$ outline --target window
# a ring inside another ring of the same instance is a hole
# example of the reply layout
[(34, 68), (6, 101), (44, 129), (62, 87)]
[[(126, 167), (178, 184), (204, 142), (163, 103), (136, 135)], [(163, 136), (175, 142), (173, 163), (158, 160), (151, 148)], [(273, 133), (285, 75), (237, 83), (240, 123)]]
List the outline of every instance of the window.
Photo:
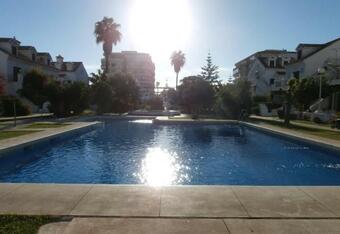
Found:
[(32, 61), (36, 61), (36, 55), (34, 54), (32, 54)]
[(302, 50), (299, 50), (297, 55), (298, 59), (301, 59), (302, 55)]
[(289, 63), (288, 60), (285, 60), (283, 63), (284, 66), (288, 64)]
[(269, 66), (271, 67), (275, 67), (275, 62), (272, 58), (269, 62)]
[(16, 56), (17, 54), (17, 47), (13, 46), (12, 47), (12, 54)]
[(270, 85), (273, 85), (275, 80), (276, 79), (272, 78), (270, 80)]
[(50, 59), (47, 59), (47, 65), (50, 65), (51, 61)]
[(18, 81), (20, 73), (21, 73), (21, 68), (19, 67), (13, 67), (13, 81), (16, 82)]
[(297, 72), (293, 72), (293, 74), (294, 78), (299, 79), (300, 77), (300, 73), (298, 70)]

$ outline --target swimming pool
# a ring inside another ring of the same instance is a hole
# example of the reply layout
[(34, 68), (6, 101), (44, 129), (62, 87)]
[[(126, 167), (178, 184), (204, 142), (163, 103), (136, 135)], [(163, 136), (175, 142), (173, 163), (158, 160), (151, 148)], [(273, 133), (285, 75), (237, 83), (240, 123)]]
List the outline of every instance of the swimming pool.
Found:
[(0, 158), (0, 182), (57, 183), (80, 183), (125, 184), (171, 185), (181, 184), (204, 185), (340, 185), (340, 156), (338, 152), (326, 150), (282, 137), (267, 133), (244, 126), (234, 125), (156, 125), (147, 120), (133, 121), (108, 121), (99, 129), (66, 139), (62, 139), (36, 149), (28, 150), (24, 153), (13, 153)]

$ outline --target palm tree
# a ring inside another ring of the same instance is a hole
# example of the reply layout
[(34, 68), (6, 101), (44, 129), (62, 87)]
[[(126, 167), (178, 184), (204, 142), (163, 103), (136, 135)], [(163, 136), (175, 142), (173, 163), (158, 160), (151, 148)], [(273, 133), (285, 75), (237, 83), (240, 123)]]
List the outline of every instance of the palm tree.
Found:
[(174, 70), (176, 74), (176, 88), (177, 90), (178, 82), (178, 75), (182, 67), (184, 66), (185, 62), (185, 55), (182, 51), (178, 50), (180, 51), (174, 51), (171, 56), (170, 58), (171, 62), (171, 65), (174, 66)]
[(109, 61), (109, 57), (112, 52), (112, 48), (113, 44), (115, 45), (121, 40), (121, 36), (122, 36), (119, 30), (120, 24), (115, 23), (113, 19), (113, 18), (104, 17), (103, 20), (99, 21), (95, 23), (95, 28), (94, 32), (96, 39), (97, 44), (102, 43), (103, 43), (103, 48), (105, 60), (105, 68), (104, 73), (108, 73)]

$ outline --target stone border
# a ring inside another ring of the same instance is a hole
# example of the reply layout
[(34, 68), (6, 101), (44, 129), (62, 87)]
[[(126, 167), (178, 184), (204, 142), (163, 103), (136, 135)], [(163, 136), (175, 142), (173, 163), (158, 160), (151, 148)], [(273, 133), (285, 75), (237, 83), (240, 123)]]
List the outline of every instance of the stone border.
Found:
[(95, 121), (97, 122), (74, 122), (69, 125), (64, 127), (52, 128), (47, 129), (36, 133), (32, 133), (17, 137), (13, 138), (5, 139), (0, 141), (0, 157), (17, 151), (24, 150), (30, 147), (36, 146), (42, 144), (47, 143), (61, 137), (68, 137), (73, 135), (82, 133), (90, 131), (97, 127), (102, 126), (102, 122)]
[(262, 126), (260, 125), (247, 122), (239, 122), (242, 124), (248, 127), (272, 134), (287, 138), (293, 140), (302, 142), (313, 146), (317, 146), (327, 150), (334, 151), (335, 151), (340, 154), (340, 142), (334, 140), (322, 138), (320, 137), (315, 137), (298, 132), (294, 133), (288, 129), (287, 130), (286, 132), (280, 131), (279, 129), (268, 127), (270, 126)]

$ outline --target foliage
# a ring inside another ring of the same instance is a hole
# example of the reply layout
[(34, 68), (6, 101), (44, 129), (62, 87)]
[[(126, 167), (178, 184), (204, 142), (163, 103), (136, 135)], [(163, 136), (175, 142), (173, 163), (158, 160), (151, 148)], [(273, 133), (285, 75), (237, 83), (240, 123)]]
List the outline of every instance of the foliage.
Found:
[(175, 89), (171, 88), (167, 89), (168, 90), (163, 91), (161, 95), (162, 95), (166, 103), (168, 109), (177, 109), (179, 105), (179, 98), (178, 93)]
[(4, 233), (19, 234), (23, 233), (28, 234), (34, 234), (38, 232), (39, 227), (45, 224), (52, 222), (56, 222), (60, 220), (59, 218), (44, 216), (27, 216), (7, 215), (4, 215), (0, 216), (0, 233)]
[(47, 88), (49, 91), (49, 97), (50, 105), (49, 109), (57, 116), (66, 116), (79, 114), (88, 107), (89, 99), (89, 89), (87, 85), (82, 82), (73, 82), (73, 83), (61, 86), (53, 82)]
[(97, 111), (99, 114), (113, 112), (118, 113), (123, 113), (133, 109), (138, 105), (139, 101), (139, 90), (137, 85), (134, 79), (130, 75), (122, 74), (117, 74), (111, 77), (107, 77), (104, 79), (100, 79), (93, 84), (91, 88), (91, 102), (97, 106)]
[(98, 69), (97, 72), (98, 73), (91, 73), (90, 76), (91, 74), (90, 80), (91, 84), (95, 84), (100, 81), (103, 80), (105, 80), (105, 74), (101, 71), (103, 70)]
[(113, 18), (104, 17), (103, 20), (99, 21), (95, 23), (95, 28), (94, 32), (96, 39), (97, 44), (102, 43), (103, 43), (103, 48), (106, 64), (105, 68), (105, 72), (107, 72), (109, 63), (109, 59), (108, 61), (109, 56), (112, 52), (112, 48), (113, 44), (116, 45), (121, 39), (121, 34), (119, 30), (120, 24), (115, 23), (113, 19)]
[(271, 101), (271, 98), (268, 96), (254, 96), (253, 98), (253, 102), (256, 103), (266, 103)]
[(14, 101), (15, 103), (16, 116), (22, 116), (30, 114), (30, 112), (29, 108), (22, 103), (19, 99), (13, 96), (4, 96), (1, 98), (2, 110), (2, 115), (5, 116), (14, 116)]
[(48, 99), (46, 91), (46, 86), (48, 85), (49, 81), (49, 77), (43, 73), (37, 70), (33, 70), (27, 73), (26, 73), (23, 79), (22, 89), (18, 91), (20, 95), (28, 99), (34, 104), (41, 108), (44, 102), (46, 102)]
[(0, 74), (0, 96), (4, 95), (5, 93), (5, 88), (6, 84), (4, 76)]
[(2, 131), (4, 130), (0, 131), (0, 140), (5, 139), (12, 138), (20, 136), (29, 134), (38, 132), (40, 132), (36, 130), (30, 131), (26, 130), (22, 131), (17, 131), (19, 130), (13, 131), (14, 130), (8, 131)]
[(185, 55), (182, 51), (178, 50), (180, 51), (174, 51), (171, 56), (170, 58), (171, 64), (174, 68), (174, 70), (176, 74), (176, 89), (178, 85), (178, 75), (181, 69), (184, 65), (186, 61)]
[(182, 84), (178, 88), (178, 95), (180, 104), (184, 111), (188, 113), (198, 115), (202, 110), (211, 108), (213, 104), (214, 100), (214, 91), (212, 87), (209, 82), (200, 77), (196, 76), (185, 77), (182, 81)]
[(201, 67), (202, 71), (201, 73), (201, 77), (207, 81), (212, 85), (216, 87), (220, 85), (219, 76), (219, 72), (218, 69), (220, 68), (212, 63), (212, 59), (210, 53), (209, 53), (206, 60), (207, 62), (207, 64), (205, 66)]
[(145, 105), (146, 109), (153, 110), (162, 110), (164, 109), (163, 104), (163, 98), (160, 96), (153, 96), (153, 97), (145, 102)]
[(251, 87), (249, 82), (245, 80), (240, 79), (233, 82), (235, 83), (223, 85), (217, 94), (217, 98), (216, 105), (217, 110), (227, 117), (236, 119), (239, 117), (242, 110), (246, 110), (250, 114), (252, 101), (251, 94)]
[[(289, 82), (289, 89), (292, 96), (292, 102), (301, 110), (305, 110), (319, 98), (320, 78), (318, 77), (307, 77), (303, 79), (294, 79)], [(329, 96), (331, 93), (331, 86), (330, 86), (325, 78), (322, 78), (322, 96), (323, 98)]]
[(111, 77), (110, 78), (109, 76), (107, 81), (113, 91), (114, 97), (113, 95), (113, 100), (112, 111), (118, 113), (122, 113), (135, 109), (139, 102), (139, 89), (135, 81), (130, 75), (122, 74), (117, 74)]

